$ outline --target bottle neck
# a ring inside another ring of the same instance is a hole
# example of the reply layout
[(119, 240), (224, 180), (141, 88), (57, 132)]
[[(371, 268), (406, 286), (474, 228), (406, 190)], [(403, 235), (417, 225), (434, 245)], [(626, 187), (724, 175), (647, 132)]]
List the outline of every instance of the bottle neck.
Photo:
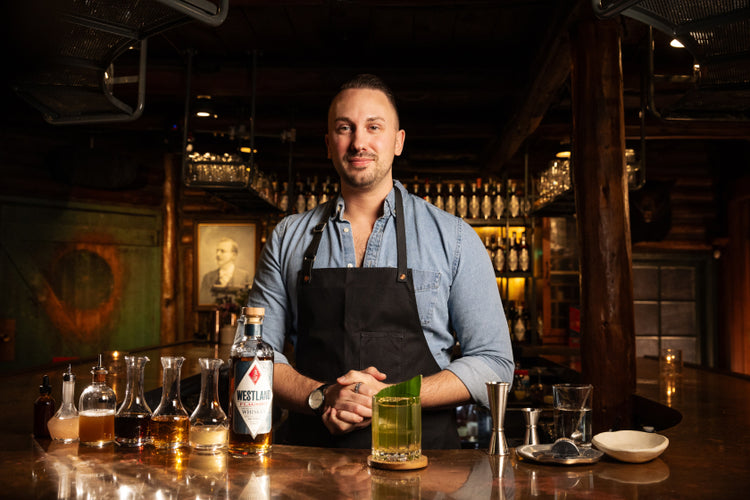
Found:
[(63, 381), (62, 398), (62, 405), (70, 405), (74, 404), (75, 383), (74, 379), (69, 381)]
[(262, 338), (262, 323), (247, 321), (245, 324), (245, 329), (244, 334), (246, 338)]

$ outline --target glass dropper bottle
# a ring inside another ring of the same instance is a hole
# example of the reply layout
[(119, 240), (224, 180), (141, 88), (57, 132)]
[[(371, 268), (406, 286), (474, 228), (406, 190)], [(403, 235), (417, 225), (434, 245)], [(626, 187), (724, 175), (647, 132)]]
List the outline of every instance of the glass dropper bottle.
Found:
[(59, 442), (66, 443), (71, 443), (77, 441), (79, 437), (79, 415), (74, 402), (75, 384), (76, 377), (72, 372), (71, 365), (68, 365), (67, 371), (63, 373), (62, 378), (63, 381), (61, 406), (52, 418), (48, 421), (48, 428), (52, 439)]

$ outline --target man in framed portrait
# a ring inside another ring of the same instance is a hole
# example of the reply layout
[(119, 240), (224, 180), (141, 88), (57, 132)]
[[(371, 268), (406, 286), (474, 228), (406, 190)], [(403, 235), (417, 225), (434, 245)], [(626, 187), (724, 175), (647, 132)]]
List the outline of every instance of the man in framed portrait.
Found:
[(216, 256), (217, 268), (205, 273), (200, 281), (199, 304), (215, 303), (220, 294), (226, 294), (252, 285), (251, 274), (247, 270), (237, 267), (236, 260), (239, 253), (238, 244), (232, 238), (224, 237), (219, 240), (216, 247)]

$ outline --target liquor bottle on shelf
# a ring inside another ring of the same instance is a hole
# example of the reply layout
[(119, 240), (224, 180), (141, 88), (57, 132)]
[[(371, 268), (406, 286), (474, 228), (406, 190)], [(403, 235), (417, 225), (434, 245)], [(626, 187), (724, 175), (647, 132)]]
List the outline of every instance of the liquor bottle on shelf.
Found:
[(514, 181), (509, 184), (509, 194), (508, 209), (510, 217), (514, 218), (519, 216), (520, 208), (520, 203), (518, 197), (516, 193), (516, 185)]
[(517, 314), (516, 306), (514, 300), (507, 301), (505, 314), (509, 329), (511, 336), (513, 332), (513, 328)]
[(302, 182), (296, 182), (296, 190), (295, 213), (302, 213), (306, 211), (306, 201), (304, 189)]
[(453, 192), (454, 188), (454, 184), (450, 183), (448, 185), (448, 195), (445, 202), (445, 211), (452, 215), (456, 215), (456, 210), (457, 206), (456, 199)]
[(514, 340), (519, 343), (524, 342), (526, 338), (526, 328), (524, 324), (524, 306), (523, 302), (519, 302), (516, 307), (516, 311), (515, 316), (513, 320), (513, 327), (512, 331)]
[(505, 268), (505, 261), (506, 257), (505, 252), (505, 247), (503, 243), (504, 239), (502, 235), (500, 234), (497, 239), (497, 247), (494, 253), (493, 262), (493, 266), (496, 272), (500, 273), (504, 272)]
[(115, 440), (119, 445), (129, 447), (141, 447), (150, 443), (149, 426), (152, 412), (145, 399), (144, 390), (144, 373), (146, 364), (150, 359), (145, 356), (125, 356), (127, 368), (126, 374), (127, 378), (125, 396), (115, 416)]
[(518, 269), (518, 248), (515, 243), (516, 237), (516, 231), (512, 231), (512, 237), (508, 241), (508, 259), (507, 266), (509, 272), (516, 272)]
[(485, 237), (484, 244), (489, 256), (491, 262), (493, 259), (493, 246), (491, 238), (488, 234)]
[(51, 395), (52, 390), (49, 381), (49, 376), (45, 374), (42, 379), (42, 383), (39, 387), (39, 397), (34, 401), (33, 412), (33, 435), (37, 438), (50, 438), (48, 426), (48, 421), (52, 418), (55, 413), (55, 403), (54, 399)]
[(241, 312), (244, 317), (245, 331), (243, 337), (232, 345), (230, 361), (229, 412), (229, 452), (235, 456), (264, 455), (271, 451), (272, 424), (273, 384), (273, 348), (262, 339), (262, 325), (265, 313), (264, 308), (244, 307)]
[[(480, 206), (480, 210), (482, 218), (486, 220), (490, 219), (492, 216), (492, 199), (490, 195), (490, 187), (489, 182), (485, 182), (483, 188), (483, 193)], [(478, 179), (477, 182), (481, 184), (481, 179)]]
[(530, 263), (530, 256), (526, 238), (526, 233), (525, 230), (522, 234), (521, 239), (519, 246), (518, 257), (518, 267), (521, 272), (525, 272), (529, 271)]
[(431, 190), (430, 186), (429, 179), (425, 179), (424, 190), (424, 200), (432, 204), (433, 202), (433, 198), (431, 194)]
[(471, 196), (469, 200), (468, 209), (470, 217), (475, 219), (479, 217), (480, 213), (480, 200), (477, 191), (477, 183), (471, 183)]
[(102, 357), (100, 354), (98, 365), (91, 369), (92, 383), (84, 389), (79, 398), (79, 439), (81, 444), (100, 447), (113, 442), (115, 437), (114, 426), (116, 399), (115, 391), (107, 385), (106, 380), (108, 370), (102, 366)]
[(316, 193), (317, 185), (317, 176), (315, 176), (312, 182), (307, 184), (306, 193), (306, 210), (311, 210), (315, 208), (318, 204), (317, 191)]
[(466, 218), (468, 211), (468, 201), (465, 192), (465, 183), (461, 183), (459, 186), (459, 195), (456, 203), (456, 207), (457, 215), (462, 218)]
[(282, 190), (279, 196), (279, 200), (278, 205), (279, 209), (283, 212), (287, 212), (289, 205), (288, 186), (288, 182), (282, 182)]
[(493, 206), (493, 211), (495, 218), (500, 219), (502, 218), (504, 213), (505, 207), (505, 202), (503, 197), (502, 186), (497, 182), (494, 187)]
[(442, 193), (442, 183), (438, 182), (436, 185), (436, 192), (434, 200), (434, 205), (441, 210), (445, 210), (445, 200)]
[(75, 377), (69, 364), (66, 372), (63, 374), (62, 401), (60, 407), (53, 417), (49, 420), (47, 424), (51, 438), (56, 441), (64, 443), (71, 443), (78, 440), (79, 424), (79, 415), (74, 403), (75, 383)]
[(161, 401), (151, 416), (149, 428), (152, 443), (156, 448), (165, 449), (175, 449), (187, 446), (189, 442), (189, 416), (182, 403), (180, 393), (180, 385), (181, 369), (185, 358), (180, 356), (161, 356), (161, 362), (163, 369)]
[(327, 202), (330, 198), (330, 176), (327, 176), (325, 181), (322, 186), (320, 195), (318, 200), (318, 204), (322, 204)]

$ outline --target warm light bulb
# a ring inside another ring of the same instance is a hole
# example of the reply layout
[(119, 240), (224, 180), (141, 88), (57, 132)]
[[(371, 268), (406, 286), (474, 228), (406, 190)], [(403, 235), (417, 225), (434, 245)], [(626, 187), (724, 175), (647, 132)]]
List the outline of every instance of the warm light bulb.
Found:
[(564, 151), (559, 151), (556, 155), (557, 158), (570, 158), (571, 154), (571, 152), (566, 150)]
[(201, 117), (207, 117), (211, 116), (209, 112), (205, 111), (198, 111), (197, 113), (196, 111), (196, 116)]
[(684, 48), (684, 46), (680, 41), (676, 39), (672, 39), (670, 43), (670, 46), (676, 48)]

